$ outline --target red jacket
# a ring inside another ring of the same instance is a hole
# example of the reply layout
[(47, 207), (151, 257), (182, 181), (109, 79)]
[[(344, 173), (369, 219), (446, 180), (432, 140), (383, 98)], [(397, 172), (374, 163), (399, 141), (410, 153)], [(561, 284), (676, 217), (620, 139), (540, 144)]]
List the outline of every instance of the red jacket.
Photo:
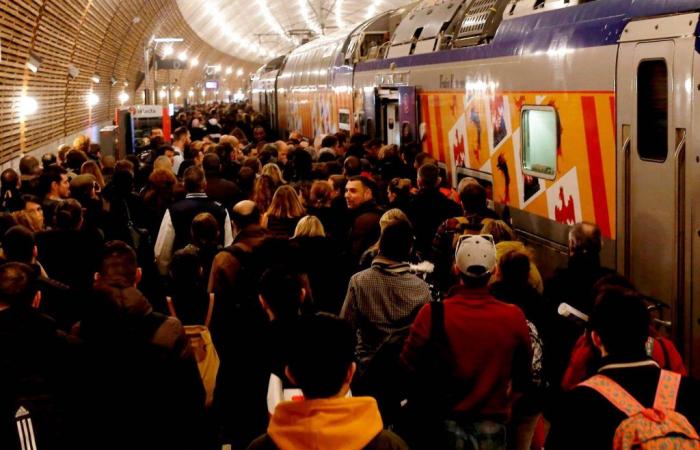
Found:
[[(528, 328), (524, 314), (518, 307), (495, 300), (488, 292), (487, 288), (471, 289), (457, 285), (450, 292), (444, 303), (445, 330), (452, 353), (456, 358), (453, 375), (460, 385), (467, 387), (464, 396), (453, 408), (454, 412), (475, 420), (488, 419), (503, 421), (509, 417), (512, 400), (512, 391), (529, 382), (531, 369), (531, 349)], [(420, 311), (412, 326), (401, 356), (403, 362), (409, 370), (420, 364), (420, 354), (430, 335), (431, 318), (429, 305), (425, 305)]]

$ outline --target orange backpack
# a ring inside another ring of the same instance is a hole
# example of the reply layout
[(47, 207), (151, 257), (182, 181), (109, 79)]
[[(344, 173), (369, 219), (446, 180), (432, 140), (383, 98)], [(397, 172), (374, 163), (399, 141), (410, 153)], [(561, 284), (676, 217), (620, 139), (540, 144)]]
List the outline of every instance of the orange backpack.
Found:
[(662, 369), (657, 389), (653, 407), (647, 409), (618, 384), (604, 375), (596, 375), (579, 385), (594, 389), (603, 396), (612, 404), (628, 416), (616, 429), (613, 442), (613, 450), (658, 450), (662, 449), (675, 450), (700, 450), (700, 438), (696, 431), (684, 416), (675, 411), (676, 400), (682, 375)]

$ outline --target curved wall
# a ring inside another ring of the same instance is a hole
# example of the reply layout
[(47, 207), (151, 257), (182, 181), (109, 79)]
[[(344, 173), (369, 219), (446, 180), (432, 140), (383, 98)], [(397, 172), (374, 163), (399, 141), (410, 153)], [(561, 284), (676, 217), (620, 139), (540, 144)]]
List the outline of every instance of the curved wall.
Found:
[[(120, 105), (119, 95), (123, 90), (130, 96), (129, 103), (140, 102), (140, 86), (136, 85), (138, 73), (144, 71), (144, 48), (153, 36), (182, 37), (185, 42), (175, 45), (176, 51), (187, 50), (188, 55), (198, 57), (199, 66), (182, 70), (159, 71), (158, 78), (160, 84), (169, 76), (172, 83), (178, 85), (184, 97), (196, 81), (203, 81), (203, 64), (220, 64), (224, 67), (233, 66), (234, 75), (221, 75), (227, 78), (221, 88), (234, 90), (243, 87), (247, 74), (255, 70), (256, 65), (220, 52), (200, 39), (183, 18), (175, 0), (12, 0), (0, 2), (0, 164), (39, 147), (113, 117), (115, 108)], [(21, 120), (18, 109), (19, 99), (23, 94), (36, 98), (38, 111)], [(35, 74), (26, 65), (30, 53), (38, 55), (43, 61)], [(89, 107), (86, 100), (91, 91), (101, 99), (96, 106)], [(68, 65), (76, 66), (80, 72), (74, 80), (68, 76)], [(234, 71), (241, 67), (245, 75), (237, 78)], [(95, 72), (100, 78), (100, 84), (90, 80)], [(113, 86), (109, 79), (113, 77), (119, 81)]]

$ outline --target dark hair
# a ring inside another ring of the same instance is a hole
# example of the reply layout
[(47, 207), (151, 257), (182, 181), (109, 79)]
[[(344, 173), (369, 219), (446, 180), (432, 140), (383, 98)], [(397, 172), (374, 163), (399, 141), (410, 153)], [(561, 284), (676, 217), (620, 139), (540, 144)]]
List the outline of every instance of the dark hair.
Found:
[(321, 141), (321, 148), (332, 148), (338, 145), (338, 139), (336, 136), (332, 135), (326, 135)]
[(31, 230), (21, 225), (17, 225), (10, 228), (2, 237), (2, 247), (5, 258), (9, 261), (20, 262), (29, 264), (32, 262), (34, 255), (35, 240), (34, 235)]
[(332, 184), (333, 190), (343, 192), (347, 183), (348, 180), (344, 175), (340, 174), (334, 174), (329, 177), (329, 179)]
[(186, 192), (191, 193), (202, 192), (204, 189), (206, 181), (204, 171), (200, 167), (192, 166), (185, 170), (184, 177), (184, 184)]
[(217, 153), (208, 153), (204, 155), (202, 163), (202, 167), (205, 173), (216, 173), (220, 172), (221, 160)]
[(38, 289), (36, 282), (37, 276), (35, 272), (29, 265), (18, 262), (10, 262), (0, 265), (0, 302), (13, 307), (29, 308), (35, 296)]
[(511, 286), (522, 286), (527, 284), (530, 271), (530, 260), (528, 255), (519, 250), (515, 249), (506, 252), (498, 259), (498, 266), (502, 281)]
[(19, 174), (13, 169), (4, 169), (0, 175), (0, 184), (2, 187), (3, 192), (5, 192), (12, 189), (16, 189), (19, 182)]
[(187, 135), (189, 132), (187, 127), (183, 126), (176, 128), (173, 132), (173, 141), (177, 141), (181, 139), (182, 137)]
[(217, 244), (220, 231), (218, 223), (214, 216), (210, 213), (204, 212), (196, 215), (191, 224), (191, 235), (193, 244), (199, 247), (216, 245)]
[(20, 196), (23, 204), (23, 208), (25, 208), (27, 203), (32, 203), (40, 205), (42, 204), (42, 200), (38, 197), (34, 195), (30, 194), (24, 194)]
[(275, 320), (286, 321), (293, 320), (299, 316), (301, 305), (301, 295), (302, 283), (299, 275), (283, 268), (278, 267), (274, 267), (265, 271), (260, 280), (260, 294), (274, 314)]
[(115, 240), (107, 242), (104, 246), (103, 255), (99, 271), (101, 278), (106, 280), (111, 284), (119, 285), (125, 287), (132, 286), (136, 280), (136, 273), (138, 267), (136, 253), (131, 247), (122, 241)]
[(65, 165), (76, 173), (80, 173), (80, 169), (83, 163), (88, 162), (88, 156), (84, 151), (80, 150), (73, 149), (67, 153), (66, 158)]
[(438, 185), (438, 181), (440, 177), (440, 171), (437, 165), (431, 164), (425, 164), (419, 167), (418, 174), (418, 178), (421, 180), (424, 187), (435, 187)]
[(76, 199), (66, 199), (58, 204), (55, 211), (54, 221), (57, 228), (66, 230), (69, 229), (76, 229), (79, 227), (83, 217), (82, 205)]
[(481, 213), (486, 207), (487, 194), (485, 189), (480, 183), (468, 183), (461, 191), (459, 194), (463, 209), (467, 213)]
[(375, 182), (370, 178), (366, 176), (356, 175), (358, 176), (353, 176), (348, 178), (348, 182), (353, 181), (360, 181), (362, 185), (366, 188), (371, 190), (374, 195), (376, 192), (377, 186)]
[(420, 168), (421, 167), (426, 163), (435, 164), (435, 159), (429, 154), (425, 152), (420, 152), (415, 155), (414, 160), (415, 165)]
[(29, 155), (25, 155), (20, 159), (19, 166), (19, 170), (21, 175), (29, 175), (29, 176), (38, 174), (40, 167), (40, 163), (38, 159), (33, 156)]
[(202, 263), (196, 251), (190, 247), (185, 247), (174, 252), (169, 268), (169, 272), (173, 285), (175, 291), (177, 286), (191, 288), (199, 281), (200, 271), (202, 268)]
[(590, 318), (590, 328), (598, 333), (606, 350), (610, 355), (625, 357), (637, 357), (645, 355), (645, 344), (649, 335), (650, 315), (643, 298), (640, 294), (634, 291), (617, 287), (610, 287), (603, 290), (598, 297)]
[(351, 177), (360, 175), (362, 171), (362, 165), (360, 159), (355, 156), (350, 156), (345, 159), (343, 165), (344, 173), (346, 177)]
[(400, 262), (407, 261), (409, 258), (414, 241), (414, 235), (412, 227), (406, 220), (394, 220), (389, 222), (382, 231), (379, 242), (379, 254), (389, 259)]
[(256, 174), (260, 172), (262, 168), (262, 166), (258, 158), (256, 157), (247, 157), (243, 162), (243, 167), (248, 167), (252, 169)]
[(41, 191), (43, 195), (47, 195), (51, 190), (51, 184), (55, 182), (60, 183), (63, 175), (67, 175), (67, 171), (63, 168), (57, 165), (52, 165), (44, 169), (40, 177), (40, 183)]
[(288, 361), (288, 368), (297, 384), (307, 399), (329, 398), (339, 393), (354, 358), (355, 337), (349, 323), (329, 314), (319, 313), (313, 316), (303, 317), (299, 319), (290, 349)]

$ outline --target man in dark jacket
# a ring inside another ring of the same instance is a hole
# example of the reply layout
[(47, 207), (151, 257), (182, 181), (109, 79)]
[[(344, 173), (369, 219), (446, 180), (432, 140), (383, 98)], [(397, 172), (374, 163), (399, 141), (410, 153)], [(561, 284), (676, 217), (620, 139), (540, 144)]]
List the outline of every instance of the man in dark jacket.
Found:
[(438, 167), (433, 164), (425, 164), (418, 169), (418, 184), (419, 190), (411, 199), (409, 206), (409, 218), (415, 230), (416, 238), (415, 247), (416, 253), (424, 259), (428, 256), (431, 249), (432, 240), (440, 224), (450, 218), (459, 216), (461, 212), (460, 206), (439, 191), (441, 180)]
[(207, 153), (204, 157), (202, 165), (206, 175), (207, 181), (206, 193), (208, 197), (218, 202), (225, 207), (228, 212), (236, 203), (245, 199), (243, 194), (237, 185), (232, 181), (225, 179), (221, 176), (221, 164), (220, 157), (215, 153)]
[(380, 232), (379, 221), (383, 212), (378, 206), (374, 198), (375, 183), (367, 177), (363, 176), (353, 176), (348, 181), (345, 190), (345, 197), (348, 207), (352, 223), (349, 236), (349, 256), (352, 267), (356, 267), (363, 252), (378, 240)]
[(356, 368), (353, 361), (354, 345), (354, 336), (348, 324), (333, 316), (318, 313), (318, 315), (299, 319), (289, 353), (286, 374), (303, 392), (304, 400), (282, 402), (276, 407), (266, 434), (257, 439), (249, 446), (249, 450), (287, 450), (307, 448), (332, 449), (400, 450), (408, 448), (402, 440), (390, 431), (383, 430), (382, 420), (375, 400), (370, 397), (346, 397)]
[[(650, 317), (642, 298), (637, 293), (617, 288), (609, 288), (601, 294), (590, 316), (591, 340), (602, 356), (601, 365), (597, 372), (621, 387), (645, 408), (650, 408), (654, 405), (661, 374), (658, 364), (646, 355), (645, 345), (648, 337)], [(580, 385), (561, 397), (555, 413), (551, 415), (552, 428), (545, 447), (549, 450), (578, 450), (589, 449), (604, 450), (613, 448), (613, 439), (616, 429), (627, 416), (593, 387)], [(675, 397), (675, 411), (686, 417), (695, 430), (700, 429), (700, 389), (695, 381), (677, 376), (680, 380)], [(586, 383), (594, 381), (594, 377)]]
[(197, 366), (179, 320), (156, 313), (149, 302), (137, 288), (141, 275), (134, 250), (120, 240), (105, 244), (105, 253), (100, 270), (95, 276), (94, 292), (79, 329), (80, 337), (84, 340), (88, 357), (84, 372), (86, 401), (85, 433), (94, 445), (107, 449), (140, 448), (158, 448), (181, 449), (206, 448), (203, 419), (205, 394)]
[(225, 246), (230, 245), (232, 241), (232, 233), (229, 215), (226, 209), (218, 203), (208, 197), (206, 193), (206, 181), (204, 171), (198, 167), (189, 167), (185, 173), (184, 182), (187, 193), (186, 198), (175, 203), (165, 212), (154, 248), (159, 271), (163, 275), (167, 275), (170, 261), (173, 253), (189, 244), (191, 239), (190, 226), (195, 216), (200, 213), (207, 212), (213, 215), (219, 224), (220, 229), (221, 243)]

